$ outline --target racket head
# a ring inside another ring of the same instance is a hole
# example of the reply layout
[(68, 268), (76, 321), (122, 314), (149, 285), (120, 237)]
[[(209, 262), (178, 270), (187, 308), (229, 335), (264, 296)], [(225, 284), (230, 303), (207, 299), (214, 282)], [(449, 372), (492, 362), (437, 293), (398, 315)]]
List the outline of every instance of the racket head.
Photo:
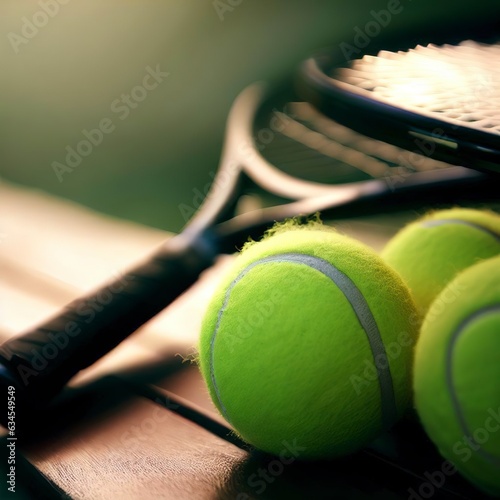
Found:
[[(322, 114), (310, 104), (300, 99), (289, 81), (286, 85), (272, 87), (255, 84), (244, 90), (236, 100), (228, 118), (224, 150), (218, 175), (214, 180), (213, 188), (198, 215), (197, 222), (201, 222), (202, 239), (216, 241), (220, 253), (230, 253), (241, 246), (249, 237), (258, 239), (275, 221), (320, 212), (324, 219), (348, 217), (434, 204), (457, 203), (464, 199), (471, 200), (476, 192), (484, 198), (492, 195), (488, 188), (494, 185), (485, 175), (477, 171), (439, 161), (360, 134)], [(238, 203), (243, 194), (249, 194), (255, 203), (250, 211), (238, 212)], [(236, 215), (227, 217), (229, 211)]]
[[(436, 40), (437, 44), (412, 44), (412, 37), (405, 42), (392, 39), (380, 42), (364, 55), (347, 63), (337, 48), (323, 51), (303, 62), (298, 75), (298, 93), (324, 114), (361, 133), (451, 164), (460, 165), (486, 171), (500, 172), (500, 112), (495, 111), (500, 99), (500, 45), (494, 35), (486, 28), (480, 36), (476, 32), (458, 31), (452, 34), (423, 38), (418, 41)], [(475, 41), (459, 43), (469, 38)]]
[[(204, 233), (211, 241), (220, 238), (219, 226), (223, 225), (225, 234), (254, 234), (274, 220), (320, 211), (325, 216), (342, 217), (361, 214), (356, 210), (351, 210), (361, 199), (366, 198), (366, 210), (372, 212), (383, 211), (409, 199), (402, 196), (380, 201), (381, 195), (402, 193), (406, 189), (426, 188), (436, 184), (435, 198), (428, 198), (428, 203), (457, 203), (472, 196), (462, 190), (454, 191), (457, 182), (472, 183), (487, 197), (488, 180), (476, 171), (464, 167), (463, 157), (440, 155), (416, 148), (415, 138), (400, 126), (401, 119), (394, 124), (390, 119), (387, 127), (377, 119), (374, 127), (373, 111), (365, 107), (366, 98), (355, 98), (362, 102), (364, 115), (369, 120), (352, 118), (351, 108), (338, 121), (331, 118), (339, 109), (337, 96), (347, 96), (329, 83), (322, 86), (314, 76), (326, 77), (328, 69), (345, 66), (345, 55), (339, 45), (334, 50), (323, 52), (303, 63), (297, 85), (292, 72), (275, 85), (258, 83), (244, 90), (236, 99), (228, 117), (221, 161), (206, 200), (183, 233), (197, 238)], [(382, 48), (398, 49), (405, 48), (418, 41), (459, 41), (465, 36), (476, 34), (478, 24), (452, 27), (445, 33), (441, 26), (430, 28), (427, 33), (416, 32), (377, 37), (363, 53), (375, 54)], [(264, 204), (251, 217), (240, 218), (238, 205), (242, 194), (249, 192), (265, 196)], [(220, 251), (234, 250), (237, 239), (232, 239), (228, 245), (221, 244)], [(327, 144), (326, 148), (311, 144), (310, 137)], [(303, 68), (314, 63), (319, 73)], [(478, 163), (478, 155), (474, 152), (474, 168)], [(335, 110), (330, 114), (329, 103), (333, 103)], [(399, 132), (402, 141), (393, 140)], [(413, 206), (424, 201), (419, 197)], [(433, 144), (435, 151), (442, 146)]]

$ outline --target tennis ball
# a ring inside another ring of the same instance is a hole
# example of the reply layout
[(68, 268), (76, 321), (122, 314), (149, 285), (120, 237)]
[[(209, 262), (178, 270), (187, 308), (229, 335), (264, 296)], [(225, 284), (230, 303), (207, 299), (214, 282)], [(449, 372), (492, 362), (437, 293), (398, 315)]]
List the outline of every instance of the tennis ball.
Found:
[(398, 272), (407, 283), (420, 310), (424, 314), (440, 291), (462, 270), (480, 261), (500, 254), (500, 216), (495, 212), (455, 208), (431, 213), (404, 228), (387, 245), (381, 254), (384, 260)]
[(411, 398), (411, 369), (412, 352), (419, 324), (415, 307), (408, 290), (399, 276), (366, 246), (316, 223), (310, 226), (278, 229), (260, 242), (247, 246), (239, 256), (211, 300), (203, 321), (199, 349), (200, 368), (216, 407), (242, 438), (260, 450), (277, 455), (285, 453), (290, 446), (296, 446), (301, 460), (341, 456), (356, 451), (392, 425), (407, 407)]
[(500, 495), (500, 257), (496, 257), (472, 266), (456, 277), (441, 293), (431, 307), (425, 319), (416, 349), (414, 373), (415, 399), (417, 410), (425, 429), (440, 451), (461, 473), (482, 490), (491, 494)]

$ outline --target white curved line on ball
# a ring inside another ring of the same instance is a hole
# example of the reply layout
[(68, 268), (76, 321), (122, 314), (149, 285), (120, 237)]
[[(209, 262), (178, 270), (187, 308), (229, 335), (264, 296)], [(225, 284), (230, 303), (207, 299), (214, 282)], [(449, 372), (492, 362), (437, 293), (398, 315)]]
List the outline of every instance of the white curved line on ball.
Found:
[(424, 227), (434, 227), (449, 224), (455, 224), (467, 226), (478, 230), (482, 232), (491, 236), (500, 242), (500, 234), (498, 234), (493, 230), (470, 221), (458, 219), (437, 219), (433, 220), (428, 220), (423, 222), (422, 225)]
[(500, 305), (491, 305), (483, 308), (466, 317), (458, 326), (452, 334), (446, 355), (446, 382), (451, 396), (453, 407), (463, 434), (472, 443), (476, 444), (478, 448), (476, 453), (495, 466), (500, 467), (500, 456), (496, 456), (482, 448), (480, 443), (476, 441), (470, 430), (456, 390), (453, 381), (453, 355), (458, 341), (461, 336), (474, 322), (492, 314), (500, 314)]
[(239, 273), (227, 289), (222, 307), (219, 311), (213, 335), (211, 339), (209, 369), (213, 387), (222, 412), (226, 419), (231, 422), (221, 397), (214, 373), (214, 347), (223, 314), (227, 308), (231, 293), (235, 285), (251, 270), (257, 266), (272, 263), (284, 262), (305, 265), (318, 271), (330, 279), (342, 292), (350, 304), (361, 326), (365, 332), (369, 343), (377, 372), (381, 396), (382, 420), (384, 428), (388, 428), (396, 421), (397, 411), (393, 383), (386, 351), (376, 322), (367, 302), (361, 292), (349, 277), (326, 260), (309, 255), (293, 253), (287, 253), (270, 256), (259, 260), (252, 263)]

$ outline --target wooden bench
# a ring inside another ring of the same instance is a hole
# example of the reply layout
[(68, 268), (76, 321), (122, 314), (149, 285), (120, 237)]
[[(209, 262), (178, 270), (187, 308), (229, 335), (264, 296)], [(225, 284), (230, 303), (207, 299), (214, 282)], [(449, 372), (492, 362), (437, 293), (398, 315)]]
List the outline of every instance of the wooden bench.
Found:
[[(292, 442), (287, 463), (255, 451), (240, 441), (213, 407), (193, 360), (203, 310), (224, 267), (231, 263), (232, 256), (220, 257), (216, 266), (203, 274), (199, 282), (172, 305), (93, 366), (78, 375), (63, 394), (46, 413), (37, 417), (30, 434), (16, 444), (16, 494), (9, 495), (6, 483), (2, 484), (0, 498), (150, 499), (267, 498), (395, 498), (428, 498), (430, 491), (435, 498), (483, 498), (478, 492), (455, 474), (439, 488), (428, 478), (444, 464), (416, 422), (408, 421), (400, 424), (388, 435), (356, 455), (342, 460), (304, 463), (296, 459)], [(0, 187), (0, 339), (4, 340), (51, 315), (66, 303), (120, 272), (148, 253), (168, 236), (165, 232), (102, 216), (69, 202), (54, 199), (44, 194), (3, 183)], [(395, 215), (366, 217), (337, 223), (338, 229), (363, 241), (378, 250), (415, 213), (400, 213)], [(1, 460), (0, 469), (6, 475), (7, 461)], [(2, 447), (8, 444), (3, 432)]]

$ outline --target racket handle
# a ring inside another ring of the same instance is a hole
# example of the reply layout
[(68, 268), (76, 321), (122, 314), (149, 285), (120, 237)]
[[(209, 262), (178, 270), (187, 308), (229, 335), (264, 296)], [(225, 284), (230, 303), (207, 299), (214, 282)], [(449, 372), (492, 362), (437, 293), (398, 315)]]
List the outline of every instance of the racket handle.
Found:
[[(70, 303), (59, 314), (32, 330), (6, 341), (0, 348), (0, 385), (4, 396), (8, 387), (14, 386), (17, 408), (30, 408), (42, 405), (58, 392), (76, 373), (92, 364), (168, 305), (197, 280), (199, 274), (213, 263), (214, 255), (207, 256), (179, 236), (166, 243), (152, 258), (94, 292)], [(0, 408), (0, 421), (4, 424), (4, 408)], [(2, 397), (1, 405), (7, 400)]]

